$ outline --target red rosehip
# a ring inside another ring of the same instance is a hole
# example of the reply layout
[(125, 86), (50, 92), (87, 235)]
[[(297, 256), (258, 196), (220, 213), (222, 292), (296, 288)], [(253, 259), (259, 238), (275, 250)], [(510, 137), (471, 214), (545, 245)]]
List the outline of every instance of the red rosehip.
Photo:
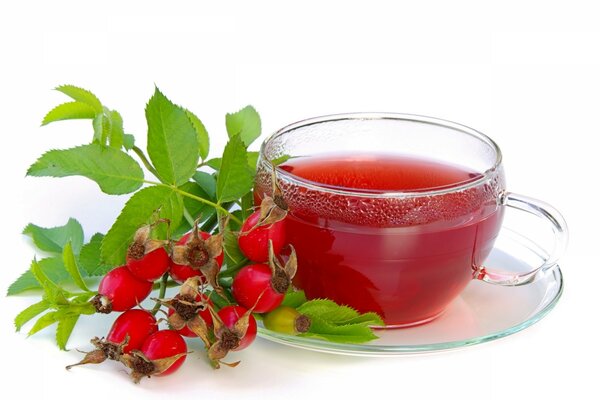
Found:
[(155, 333), (148, 337), (144, 342), (140, 350), (134, 350), (130, 354), (126, 354), (121, 357), (121, 361), (132, 370), (131, 375), (132, 379), (137, 383), (145, 376), (164, 376), (172, 373), (179, 369), (187, 356), (187, 347), (185, 342), (181, 335), (174, 331), (168, 330), (163, 330)]
[(274, 276), (269, 266), (265, 264), (253, 264), (244, 267), (238, 272), (233, 281), (232, 286), (232, 292), (235, 299), (240, 305), (249, 309), (252, 308), (255, 313), (262, 313), (272, 311), (280, 305), (290, 284), (290, 280), (285, 273)]
[(150, 236), (151, 226), (148, 225), (141, 228), (136, 232), (133, 243), (128, 247), (126, 266), (137, 279), (153, 282), (160, 278), (169, 269), (170, 263), (170, 258), (165, 248), (167, 241), (151, 239)]
[(123, 355), (140, 349), (147, 338), (158, 331), (157, 322), (154, 316), (147, 311), (139, 309), (130, 309), (121, 314), (114, 322), (107, 336), (106, 340), (97, 338), (92, 338), (91, 343), (97, 348), (86, 354), (83, 360), (76, 364), (65, 367), (69, 370), (72, 366), (87, 364), (98, 364), (103, 362), (108, 359), (119, 361)]
[(99, 285), (98, 294), (91, 300), (99, 313), (109, 313), (112, 311), (125, 311), (135, 306), (140, 303), (149, 295), (152, 290), (153, 284), (150, 282), (137, 279), (129, 270), (125, 265), (112, 270), (103, 277)]
[[(218, 254), (211, 257), (210, 252), (215, 250), (208, 249), (207, 242), (212, 237), (209, 233), (203, 232), (199, 232), (200, 241), (194, 247), (193, 235), (193, 231), (185, 234), (175, 245), (180, 248), (182, 262), (179, 263), (172, 259), (169, 272), (172, 279), (181, 284), (189, 278), (197, 276), (204, 278), (201, 268), (209, 263), (213, 258), (216, 263), (218, 272), (223, 262), (224, 256), (222, 249), (218, 250)], [(175, 254), (173, 258), (178, 258)], [(194, 262), (195, 257), (196, 263)]]
[[(214, 307), (214, 305), (210, 299), (203, 295), (197, 295), (195, 298), (189, 295), (187, 299), (183, 296), (179, 297), (177, 296), (168, 303), (170, 306), (168, 312), (169, 321), (173, 320), (173, 315), (177, 313), (183, 325), (183, 327), (177, 330), (175, 326), (171, 327), (176, 330), (180, 335), (187, 337), (198, 337), (188, 326), (188, 323), (197, 317), (201, 318), (205, 323), (207, 328), (212, 328), (212, 318), (208, 307)], [(189, 303), (196, 303), (197, 305), (193, 306), (186, 304), (182, 304), (180, 300), (185, 300)], [(197, 311), (198, 305), (204, 303), (204, 309)]]
[(263, 224), (261, 220), (261, 209), (251, 214), (245, 221), (242, 226), (238, 240), (239, 248), (249, 260), (259, 263), (267, 262), (269, 258), (269, 241), (273, 242), (273, 247), (276, 254), (280, 254), (286, 240), (285, 235), (285, 218), (272, 223)]
[(158, 327), (156, 319), (151, 313), (145, 310), (137, 309), (131, 309), (122, 313), (114, 322), (106, 338), (107, 341), (116, 344), (123, 344), (127, 339), (127, 343), (123, 349), (123, 353), (128, 353), (133, 350), (140, 349), (147, 337), (158, 331)]
[[(236, 323), (249, 311), (242, 306), (225, 306), (217, 313), (224, 325), (230, 330), (236, 330)], [(238, 345), (230, 349), (232, 351), (238, 351), (246, 348), (255, 340), (257, 333), (257, 326), (255, 318), (250, 313), (249, 315), (248, 325), (246, 330), (241, 337), (238, 337), (239, 341)]]

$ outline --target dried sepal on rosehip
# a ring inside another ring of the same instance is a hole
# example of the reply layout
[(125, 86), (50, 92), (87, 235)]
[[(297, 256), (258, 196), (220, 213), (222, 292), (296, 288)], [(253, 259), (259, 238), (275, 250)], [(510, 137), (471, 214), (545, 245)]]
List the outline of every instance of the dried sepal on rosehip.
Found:
[(207, 348), (211, 346), (207, 322), (201, 317), (200, 313), (209, 307), (208, 299), (202, 296), (199, 289), (199, 280), (196, 276), (186, 280), (182, 286), (179, 293), (173, 299), (155, 299), (159, 302), (174, 311), (169, 314), (168, 321), (171, 328), (177, 331), (187, 328), (202, 340)]
[(256, 337), (257, 329), (256, 321), (252, 315), (252, 309), (247, 310), (239, 306), (228, 306), (221, 309), (218, 313), (211, 307), (209, 307), (213, 320), (213, 329), (215, 341), (208, 350), (208, 357), (212, 361), (215, 368), (219, 368), (220, 363), (234, 368), (238, 365), (239, 361), (232, 363), (223, 362), (222, 359), (231, 351), (235, 351), (244, 349), (252, 343)]
[[(166, 249), (169, 243), (169, 240), (157, 240), (150, 237), (152, 229), (156, 224), (142, 226), (137, 230), (134, 236), (134, 240), (128, 248), (126, 259), (127, 259), (127, 268), (139, 279), (153, 282), (161, 277), (168, 270), (170, 263), (169, 255)], [(162, 219), (156, 222), (163, 222), (169, 225), (170, 221)]]
[(271, 181), (272, 179), (272, 196), (266, 195), (262, 199), (259, 211), (260, 211), (260, 217), (255, 225), (248, 230), (241, 233), (241, 235), (245, 235), (262, 226), (271, 225), (283, 220), (287, 215), (288, 209), (288, 205), (284, 198), (282, 189), (278, 184), (274, 165), (273, 167)]
[(220, 233), (204, 239), (201, 234), (197, 222), (189, 239), (185, 244), (173, 246), (172, 261), (174, 264), (188, 266), (192, 269), (201, 272), (208, 282), (215, 290), (219, 295), (224, 293), (218, 282), (217, 277), (220, 270), (220, 265), (218, 259), (223, 252), (223, 235)]
[(184, 361), (188, 353), (186, 344), (182, 337), (176, 332), (167, 330), (163, 330), (155, 333), (147, 338), (140, 350), (134, 350), (129, 354), (125, 354), (119, 359), (123, 364), (131, 369), (130, 375), (134, 382), (138, 384), (142, 377), (161, 376), (167, 375), (176, 371)]
[(118, 361), (122, 355), (141, 348), (146, 339), (153, 334), (158, 331), (156, 318), (148, 311), (139, 309), (131, 309), (121, 314), (113, 323), (107, 335), (106, 339), (93, 338), (91, 342), (96, 349), (90, 352), (87, 352), (83, 360), (78, 363), (65, 367), (69, 369), (76, 365), (93, 364), (98, 364), (103, 362), (108, 359)]

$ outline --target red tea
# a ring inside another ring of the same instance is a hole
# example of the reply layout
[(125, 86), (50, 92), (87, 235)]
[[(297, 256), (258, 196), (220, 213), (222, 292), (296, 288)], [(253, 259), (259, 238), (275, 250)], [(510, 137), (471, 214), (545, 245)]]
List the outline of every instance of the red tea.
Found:
[[(450, 188), (481, 178), (481, 174), (457, 166), (426, 159), (376, 154), (338, 154), (289, 159), (281, 168), (298, 177), (332, 189), (339, 188), (355, 191), (357, 195), (284, 184), (284, 189), (290, 208), (287, 227), (290, 241), (296, 248), (299, 263), (295, 284), (304, 290), (308, 298), (327, 298), (353, 307), (362, 312), (373, 311), (381, 315), (389, 326), (407, 326), (424, 322), (436, 317), (464, 288), (472, 278), (473, 266), (479, 266), (491, 250), (502, 221), (502, 208), (497, 206), (496, 193), (486, 184), (430, 196), (417, 193), (435, 189)], [(383, 194), (392, 191), (413, 192), (415, 196), (387, 196)], [(361, 193), (382, 193), (378, 196), (360, 196)]]

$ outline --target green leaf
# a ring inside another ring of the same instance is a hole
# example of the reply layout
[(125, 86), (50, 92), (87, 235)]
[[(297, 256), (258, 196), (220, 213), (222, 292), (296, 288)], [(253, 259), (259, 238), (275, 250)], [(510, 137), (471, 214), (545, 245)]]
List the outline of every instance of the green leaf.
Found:
[(49, 308), (50, 304), (44, 300), (31, 305), (19, 313), (15, 318), (14, 323), (17, 331), (21, 331), (19, 330), (28, 322)]
[[(199, 218), (202, 214), (202, 219), (206, 218), (204, 214), (209, 213), (214, 209), (213, 207), (188, 197), (183, 197), (183, 203), (186, 209), (194, 219)], [(196, 183), (194, 182), (189, 182), (179, 187), (180, 189), (186, 192), (199, 197), (209, 200), (213, 201), (213, 198)]]
[(87, 90), (71, 85), (62, 85), (58, 87), (57, 86), (56, 90), (62, 92), (76, 101), (87, 104), (89, 106), (97, 113), (103, 113), (103, 107), (100, 101), (94, 94)]
[(201, 171), (197, 171), (193, 176), (193, 180), (200, 186), (202, 190), (210, 196), (208, 199), (212, 201), (216, 200), (216, 180), (214, 176), (205, 172)]
[(162, 181), (179, 186), (188, 181), (194, 173), (198, 165), (199, 153), (189, 149), (198, 149), (198, 135), (185, 110), (170, 101), (156, 88), (153, 96), (146, 107), (146, 117), (148, 125), (148, 154)]
[(82, 277), (74, 255), (72, 247), (69, 241), (65, 246), (63, 250), (63, 260), (65, 268), (73, 280), (76, 285), (81, 289), (85, 291), (89, 291)]
[(49, 279), (36, 260), (34, 259), (31, 265), (30, 270), (33, 275), (35, 279), (40, 285), (44, 291), (44, 295), (43, 298), (53, 304), (63, 305), (68, 303), (64, 290), (57, 285), (56, 283)]
[(52, 311), (45, 314), (39, 318), (31, 329), (28, 333), (28, 336), (31, 336), (36, 333), (57, 322), (57, 318), (61, 315), (58, 311)]
[(347, 306), (339, 305), (332, 301), (327, 299), (317, 299), (306, 302), (298, 308), (298, 311), (312, 318), (315, 317), (321, 318), (331, 323), (338, 324), (342, 324), (346, 321), (350, 320), (359, 316), (359, 313), (353, 309)]
[(223, 250), (225, 254), (228, 265), (235, 265), (240, 263), (246, 258), (239, 248), (237, 236), (228, 226), (224, 232), (223, 243)]
[(92, 237), (89, 242), (82, 247), (79, 258), (79, 264), (87, 276), (103, 276), (113, 268), (112, 266), (104, 264), (101, 259), (101, 245), (104, 235), (100, 233), (96, 233)]
[(249, 151), (247, 157), (248, 155), (248, 164), (254, 176), (256, 173), (257, 166), (259, 155), (260, 153), (256, 151)]
[(123, 121), (121, 115), (117, 111), (111, 110), (113, 111), (109, 111), (109, 115), (111, 123), (111, 127), (109, 135), (109, 142), (111, 147), (116, 149), (120, 149), (123, 145), (124, 135), (123, 125)]
[(332, 342), (345, 343), (364, 343), (378, 338), (368, 326), (363, 324), (344, 325), (338, 326), (332, 325), (319, 318), (311, 318), (311, 325), (308, 332), (298, 336), (309, 337), (327, 340)]
[(202, 160), (204, 160), (208, 157), (209, 151), (209, 136), (207, 131), (205, 127), (199, 118), (189, 110), (186, 110), (187, 115), (192, 123), (193, 126), (197, 134), (198, 143), (199, 147), (199, 155)]
[(241, 200), (241, 218), (242, 220), (246, 220), (254, 211), (255, 210), (254, 205), (254, 196), (252, 191), (250, 191), (243, 196)]
[(78, 315), (70, 315), (63, 318), (58, 321), (56, 333), (56, 340), (57, 344), (61, 350), (66, 350), (66, 345), (71, 334), (80, 316)]
[(260, 117), (256, 110), (250, 105), (235, 113), (226, 115), (226, 126), (228, 134), (230, 138), (234, 136), (239, 135), (246, 146), (247, 147), (256, 139), (261, 135), (261, 122)]
[(160, 209), (160, 218), (170, 219), (172, 228), (175, 229), (180, 223), (183, 213), (183, 202), (180, 195), (179, 195), (168, 187), (155, 186), (142, 189), (133, 195), (126, 204), (119, 216), (111, 228), (102, 241), (101, 251), (102, 259), (105, 263), (114, 266), (124, 264), (127, 249), (133, 238), (134, 234), (139, 227), (149, 222), (155, 211)]
[(79, 175), (84, 176), (95, 181), (104, 193), (111, 194), (124, 194), (133, 192), (140, 188), (144, 180), (143, 171), (137, 162), (124, 152), (98, 144), (91, 144), (64, 150), (52, 150), (45, 153), (28, 169), (27, 176), (44, 176), (61, 177)]
[(135, 144), (135, 139), (134, 135), (130, 134), (124, 134), (123, 137), (123, 147), (127, 150), (131, 150), (134, 148)]
[(36, 247), (40, 250), (51, 253), (61, 254), (66, 243), (70, 242), (73, 250), (76, 254), (80, 251), (83, 241), (84, 235), (83, 230), (79, 222), (71, 217), (65, 225), (51, 228), (44, 228), (33, 224), (29, 224), (23, 229), (22, 233), (31, 237)]
[(304, 291), (301, 290), (297, 291), (292, 290), (286, 293), (284, 298), (281, 304), (283, 306), (288, 306), (296, 309), (300, 306), (307, 301)]
[(61, 104), (57, 106), (47, 113), (42, 122), (42, 125), (46, 125), (50, 123), (63, 120), (80, 119), (93, 119), (96, 114), (94, 109), (87, 104), (75, 101)]
[(94, 131), (93, 142), (105, 146), (109, 137), (111, 129), (111, 123), (110, 119), (106, 115), (102, 113), (103, 114), (97, 114), (93, 120), (93, 127)]
[[(47, 277), (54, 282), (61, 283), (69, 281), (70, 277), (64, 266), (61, 256), (48, 258), (37, 261), (37, 264)], [(36, 289), (40, 289), (41, 285), (36, 280), (31, 270), (29, 270), (24, 273), (14, 282), (9, 286), (7, 293), (8, 296), (18, 294), (28, 290)]]
[(223, 158), (214, 158), (203, 163), (216, 171), (219, 171), (221, 167), (222, 159)]
[(217, 201), (221, 203), (235, 200), (241, 197), (253, 188), (253, 177), (248, 165), (247, 154), (245, 146), (239, 136), (233, 136), (226, 145), (223, 154), (222, 164), (217, 179)]

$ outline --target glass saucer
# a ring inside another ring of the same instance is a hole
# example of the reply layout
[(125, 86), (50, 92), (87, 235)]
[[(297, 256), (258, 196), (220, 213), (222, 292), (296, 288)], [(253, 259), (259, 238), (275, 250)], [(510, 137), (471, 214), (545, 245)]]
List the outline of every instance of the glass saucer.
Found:
[[(545, 271), (541, 271), (538, 280), (527, 285), (511, 287), (496, 286), (480, 281), (472, 281), (465, 290), (447, 309), (441, 316), (429, 323), (414, 327), (399, 329), (382, 329), (375, 332), (380, 338), (364, 344), (342, 344), (282, 334), (268, 330), (259, 323), (259, 336), (270, 341), (304, 349), (322, 352), (362, 356), (384, 356), (434, 352), (459, 348), (490, 341), (504, 337), (525, 329), (541, 319), (551, 311), (561, 296), (563, 289), (563, 279), (561, 269), (557, 265)], [(524, 271), (531, 270), (538, 266), (548, 257), (548, 253), (533, 240), (511, 229), (503, 227), (492, 252), (485, 263), (486, 267), (506, 271)]]

